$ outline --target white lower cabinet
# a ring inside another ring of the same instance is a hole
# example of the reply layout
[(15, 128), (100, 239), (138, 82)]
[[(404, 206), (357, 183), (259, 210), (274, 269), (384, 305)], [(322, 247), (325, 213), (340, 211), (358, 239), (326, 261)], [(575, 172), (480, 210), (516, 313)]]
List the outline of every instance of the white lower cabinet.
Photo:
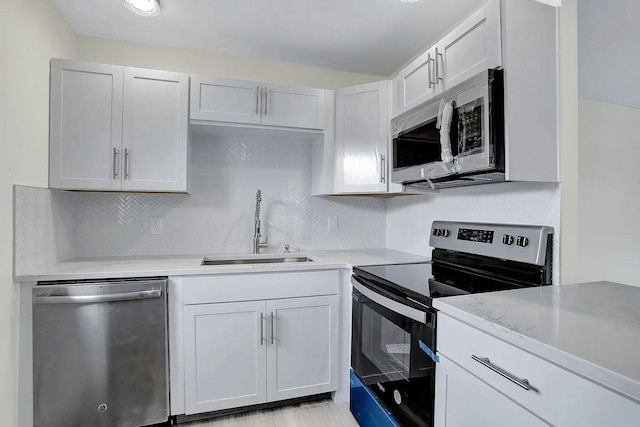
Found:
[(269, 325), (267, 348), (267, 401), (274, 401), (321, 393), (335, 390), (338, 372), (335, 365), (338, 357), (337, 347), (338, 295), (324, 296), (266, 301), (267, 324)]
[(473, 425), (510, 426), (528, 426), (543, 425), (566, 426), (637, 426), (640, 419), (640, 404), (597, 383), (515, 346), (446, 315), (438, 313), (437, 348), (440, 359), (436, 371), (435, 427), (452, 427)]
[(548, 425), (541, 420), (478, 378), (441, 355), (440, 362), (437, 366), (436, 385), (435, 418), (435, 427), (454, 426), (529, 427)]
[(318, 296), (224, 303), (188, 305), (184, 307), (185, 409), (187, 415), (281, 400), (337, 390), (338, 376), (337, 364), (338, 356), (338, 295)]
[(184, 310), (185, 320), (185, 404), (186, 414), (191, 414), (227, 408), (261, 403), (266, 401), (266, 346), (264, 342), (264, 326), (260, 316), (264, 317), (265, 305), (264, 301), (194, 305), (186, 306)]

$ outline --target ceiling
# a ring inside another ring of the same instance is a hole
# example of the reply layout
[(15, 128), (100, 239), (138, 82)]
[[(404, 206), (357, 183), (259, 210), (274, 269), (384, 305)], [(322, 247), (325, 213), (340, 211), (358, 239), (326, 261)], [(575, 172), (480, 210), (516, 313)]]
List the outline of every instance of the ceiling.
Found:
[(250, 56), (380, 76), (389, 76), (440, 35), (466, 16), (485, 0), (423, 0), (413, 3), (404, 3), (399, 0), (160, 0), (161, 11), (158, 16), (149, 18), (136, 15), (128, 11), (121, 0), (51, 0), (54, 6), (77, 33), (97, 37), (243, 56)]

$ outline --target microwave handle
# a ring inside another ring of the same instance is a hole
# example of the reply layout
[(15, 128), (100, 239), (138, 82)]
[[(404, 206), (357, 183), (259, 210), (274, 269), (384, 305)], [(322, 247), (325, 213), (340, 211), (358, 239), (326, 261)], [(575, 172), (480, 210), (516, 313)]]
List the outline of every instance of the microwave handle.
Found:
[(384, 154), (380, 154), (380, 169), (381, 167), (380, 176), (380, 182), (384, 184), (386, 181), (386, 158)]

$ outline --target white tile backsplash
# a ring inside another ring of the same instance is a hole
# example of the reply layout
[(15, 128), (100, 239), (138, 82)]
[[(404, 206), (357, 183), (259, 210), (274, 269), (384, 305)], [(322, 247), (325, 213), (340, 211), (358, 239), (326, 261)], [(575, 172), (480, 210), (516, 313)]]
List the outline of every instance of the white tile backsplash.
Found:
[[(50, 195), (51, 203), (60, 205), (72, 224), (69, 236), (72, 250), (65, 253), (69, 257), (240, 253), (251, 252), (256, 189), (261, 189), (263, 199), (261, 207), (262, 231), (268, 237), (269, 247), (262, 252), (283, 252), (285, 242), (295, 251), (330, 249), (385, 248), (386, 203), (382, 199), (311, 197), (311, 144), (307, 141), (264, 141), (246, 138), (232, 138), (196, 137), (192, 142), (191, 194), (162, 194), (41, 191)], [(163, 234), (150, 234), (150, 218), (162, 218)], [(338, 216), (338, 231), (328, 231), (328, 216)], [(50, 223), (48, 210), (41, 218), (41, 228)], [(27, 230), (20, 226), (20, 234), (26, 233), (25, 241), (34, 240)]]
[(15, 185), (14, 190), (14, 274), (17, 275), (40, 270), (50, 264), (72, 257), (74, 252), (72, 215), (68, 209), (73, 206), (70, 202), (69, 194), (41, 188), (19, 186)]

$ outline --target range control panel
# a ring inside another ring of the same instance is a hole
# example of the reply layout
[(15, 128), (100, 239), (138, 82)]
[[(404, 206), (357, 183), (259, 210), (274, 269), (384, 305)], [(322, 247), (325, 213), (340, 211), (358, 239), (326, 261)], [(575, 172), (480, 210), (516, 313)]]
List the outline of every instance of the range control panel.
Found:
[(549, 236), (553, 236), (553, 228), (546, 226), (498, 224), (486, 224), (438, 221), (434, 221), (431, 232), (430, 245), (435, 248), (450, 250), (507, 259), (541, 265), (545, 258)]
[(458, 228), (458, 240), (463, 240), (482, 243), (493, 243), (494, 231), (489, 230)]

